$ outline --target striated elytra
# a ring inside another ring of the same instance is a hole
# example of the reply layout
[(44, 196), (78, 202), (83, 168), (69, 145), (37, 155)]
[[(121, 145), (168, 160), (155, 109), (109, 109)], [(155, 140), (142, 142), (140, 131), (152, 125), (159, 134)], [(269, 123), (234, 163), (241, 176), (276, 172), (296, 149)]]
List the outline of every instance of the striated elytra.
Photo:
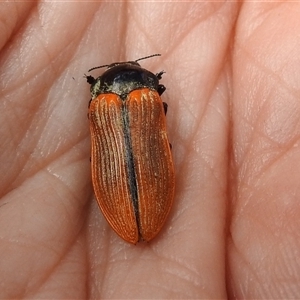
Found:
[(91, 138), (91, 158), (92, 180), (96, 199), (103, 214), (108, 222), (117, 234), (127, 242), (135, 244), (140, 240), (150, 241), (158, 234), (164, 224), (169, 213), (173, 202), (175, 181), (173, 160), (166, 130), (166, 104), (162, 102), (160, 96), (166, 88), (159, 83), (163, 73), (154, 74), (140, 66), (137, 61), (132, 61), (115, 63), (100, 67), (107, 67), (106, 71), (96, 79), (91, 76), (87, 76), (87, 80), (91, 87), (92, 98), (89, 105), (89, 115)]

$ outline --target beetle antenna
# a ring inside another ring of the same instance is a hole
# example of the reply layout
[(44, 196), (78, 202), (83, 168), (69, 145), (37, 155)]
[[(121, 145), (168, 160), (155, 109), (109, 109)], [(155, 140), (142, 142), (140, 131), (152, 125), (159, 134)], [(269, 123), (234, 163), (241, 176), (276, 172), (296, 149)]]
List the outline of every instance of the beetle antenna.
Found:
[(141, 60), (147, 59), (155, 56), (161, 56), (161, 54), (152, 54), (154, 55), (145, 56), (147, 57), (140, 58), (134, 61), (137, 62)]
[(87, 71), (90, 72), (93, 70), (105, 67), (108, 67), (110, 65), (106, 64), (108, 65), (103, 65), (95, 67), (92, 68)]
[[(161, 54), (155, 54), (151, 55), (137, 59), (136, 61), (135, 59), (135, 62), (139, 62), (138, 61), (146, 59), (157, 56), (161, 56)], [(90, 71), (101, 68), (111, 66), (107, 64), (106, 65), (102, 65), (100, 66), (94, 67), (88, 70), (88, 72), (92, 72)]]

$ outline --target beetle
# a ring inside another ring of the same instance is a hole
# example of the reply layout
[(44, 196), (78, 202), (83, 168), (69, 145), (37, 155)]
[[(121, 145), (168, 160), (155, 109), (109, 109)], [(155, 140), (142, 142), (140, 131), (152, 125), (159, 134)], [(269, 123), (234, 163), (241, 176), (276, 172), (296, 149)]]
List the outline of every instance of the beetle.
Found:
[(156, 54), (133, 61), (118, 62), (93, 68), (88, 71), (104, 67), (107, 67), (106, 71), (97, 78), (86, 76), (87, 81), (90, 85), (91, 99), (89, 103), (88, 116), (90, 125), (91, 143), (91, 163), (92, 181), (96, 199), (105, 218), (116, 233), (127, 242), (135, 244), (139, 241), (150, 241), (157, 235), (165, 223), (173, 202), (175, 185), (174, 166), (171, 151), (171, 145), (168, 140), (166, 125), (166, 116), (167, 106), (160, 98), (166, 88), (159, 83), (164, 72), (155, 74), (141, 67), (138, 61), (154, 56), (160, 56), (160, 54)]

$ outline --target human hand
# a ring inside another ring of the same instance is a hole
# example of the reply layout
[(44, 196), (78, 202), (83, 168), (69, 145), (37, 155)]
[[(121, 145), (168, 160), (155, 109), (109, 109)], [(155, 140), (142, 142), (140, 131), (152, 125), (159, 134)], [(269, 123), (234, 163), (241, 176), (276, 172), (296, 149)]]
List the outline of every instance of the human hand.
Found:
[[(187, 299), (254, 298), (296, 298), (299, 293), (299, 187), (298, 147), (300, 98), (299, 59), (299, 3), (206, 2), (177, 3), (109, 2), (8, 2), (0, 4), (1, 25), (1, 140), (0, 163), (1, 167), (0, 234), (0, 298), (96, 299), (183, 298)], [(133, 60), (154, 53), (161, 53), (162, 57), (142, 61), (141, 65), (154, 73), (166, 70), (161, 82), (168, 88), (161, 98), (169, 105), (167, 118), (176, 171), (176, 192), (173, 209), (162, 232), (150, 243), (128, 244), (119, 238), (107, 224), (100, 212), (94, 199), (91, 181), (89, 156), (90, 146), (87, 112), (89, 86), (82, 76), (90, 67), (122, 60)]]

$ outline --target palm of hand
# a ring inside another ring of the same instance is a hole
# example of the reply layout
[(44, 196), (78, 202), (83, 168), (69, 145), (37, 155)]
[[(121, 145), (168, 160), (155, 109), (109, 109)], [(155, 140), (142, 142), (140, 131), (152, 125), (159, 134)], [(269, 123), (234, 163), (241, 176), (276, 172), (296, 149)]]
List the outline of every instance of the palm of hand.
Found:
[[(299, 40), (297, 33), (299, 3), (245, 3), (240, 6), (236, 3), (110, 3), (11, 3), (2, 4), (0, 12), (4, 26), (1, 44), (1, 142), (0, 263), (1, 298), (220, 298), (226, 297), (249, 298), (296, 297), (299, 292), (298, 236), (299, 228), (299, 168), (297, 164), (299, 126)], [(175, 203), (169, 219), (161, 234), (149, 244), (128, 245), (118, 238), (105, 222), (94, 203), (90, 177), (88, 121), (86, 115), (89, 91), (81, 76), (93, 65), (127, 59), (134, 59), (157, 52), (162, 53), (162, 58), (145, 62), (144, 66), (155, 73), (163, 69), (167, 72), (162, 81), (168, 88), (162, 99), (169, 104), (168, 123), (177, 174)]]

